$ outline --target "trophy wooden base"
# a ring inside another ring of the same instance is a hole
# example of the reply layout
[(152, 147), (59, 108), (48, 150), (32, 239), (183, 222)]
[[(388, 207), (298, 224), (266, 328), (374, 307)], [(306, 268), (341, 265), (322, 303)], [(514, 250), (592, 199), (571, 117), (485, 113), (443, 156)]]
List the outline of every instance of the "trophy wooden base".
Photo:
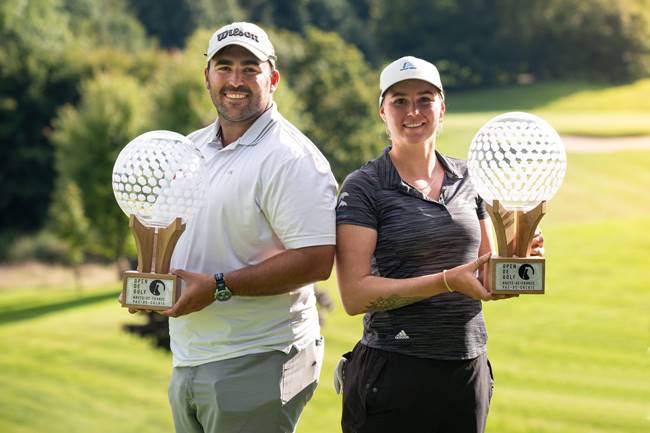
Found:
[(171, 308), (178, 298), (180, 290), (178, 290), (178, 277), (170, 274), (144, 273), (132, 271), (126, 271), (123, 276), (122, 305), (124, 307), (148, 310), (165, 310)]
[(489, 263), (490, 287), (493, 294), (544, 294), (545, 270), (545, 259), (542, 257), (527, 257), (523, 258), (507, 257), (492, 257)]
[(178, 299), (180, 292), (177, 276), (170, 274), (170, 262), (174, 246), (185, 229), (185, 225), (177, 218), (165, 228), (156, 229), (152, 227), (145, 227), (134, 215), (130, 215), (129, 226), (135, 239), (138, 255), (138, 264), (137, 271), (126, 271), (123, 277), (122, 306), (132, 308), (147, 310), (165, 310), (171, 308)]
[(491, 258), (488, 267), (490, 287), (493, 294), (544, 294), (545, 268), (545, 261), (543, 257), (530, 257), (529, 254), (536, 227), (546, 212), (546, 202), (543, 201), (529, 211), (507, 211), (498, 200), (494, 200), (491, 205), (486, 203), (486, 208), (491, 218), (494, 227), (497, 240), (498, 256)]

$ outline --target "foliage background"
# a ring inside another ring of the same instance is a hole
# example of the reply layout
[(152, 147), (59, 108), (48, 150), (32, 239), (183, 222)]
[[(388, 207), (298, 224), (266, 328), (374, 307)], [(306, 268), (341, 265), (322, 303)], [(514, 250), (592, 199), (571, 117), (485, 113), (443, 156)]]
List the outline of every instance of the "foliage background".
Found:
[[(503, 111), (522, 110), (542, 115), (563, 134), (598, 136), (650, 135), (650, 0), (402, 0), (263, 0), (8, 0), (0, 3), (0, 260), (35, 257), (76, 266), (87, 260), (110, 262), (132, 252), (125, 221), (111, 196), (110, 175), (116, 154), (131, 138), (148, 129), (167, 129), (187, 133), (214, 120), (215, 112), (202, 84), (205, 44), (216, 27), (234, 20), (252, 20), (267, 28), (278, 52), (282, 83), (275, 98), (283, 114), (309, 135), (329, 159), (339, 181), (387, 145), (376, 112), (379, 69), (394, 58), (408, 54), (423, 56), (440, 66), (447, 92), (447, 115), (439, 144), (442, 151), (462, 158), (473, 135), (486, 120)], [(609, 153), (569, 153), (568, 177), (543, 222), (547, 242), (549, 294), (486, 305), (491, 357), (496, 368), (497, 388), (487, 428), (493, 432), (635, 432), (648, 430), (648, 363), (650, 298), (647, 293), (650, 260), (648, 151), (622, 151)], [(89, 289), (18, 287), (0, 290), (0, 432), (169, 431), (171, 427), (165, 394), (170, 367), (169, 355), (121, 331), (120, 325), (141, 321), (116, 308), (117, 285)], [(348, 318), (337, 303), (323, 330), (328, 342), (321, 386), (303, 416), (299, 432), (337, 432), (340, 400), (331, 389), (331, 372), (340, 354), (352, 348), (361, 332), (359, 317)], [(337, 300), (334, 277), (321, 287)]]
[[(129, 250), (118, 212), (110, 208), (109, 191), (110, 166), (116, 152), (138, 133), (153, 129), (167, 129), (187, 133), (214, 120), (215, 113), (201, 83), (206, 40), (214, 29), (233, 20), (253, 20), (268, 29), (277, 48), (283, 80), (276, 100), (285, 115), (312, 138), (330, 161), (338, 180), (378, 153), (385, 144), (383, 129), (376, 116), (378, 69), (395, 58), (409, 53), (432, 60), (441, 68), (447, 92), (536, 81), (578, 81), (605, 84), (630, 82), (650, 75), (650, 0), (413, 0), (395, 1), (301, 0), (108, 0), (7, 0), (0, 7), (0, 240), (9, 245), (17, 238), (47, 228), (57, 182), (79, 184), (85, 216), (102, 222), (91, 226), (85, 237), (96, 240), (84, 246), (84, 254), (113, 261)], [(7, 249), (0, 249), (0, 259), (7, 257)]]

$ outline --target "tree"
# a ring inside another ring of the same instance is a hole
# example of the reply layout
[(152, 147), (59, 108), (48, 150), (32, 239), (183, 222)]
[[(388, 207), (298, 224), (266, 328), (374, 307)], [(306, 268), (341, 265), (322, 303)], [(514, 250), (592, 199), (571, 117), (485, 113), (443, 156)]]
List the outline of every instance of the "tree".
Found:
[(214, 110), (206, 91), (203, 78), (203, 62), (197, 62), (193, 56), (200, 61), (206, 58), (198, 53), (179, 53), (174, 54), (170, 60), (161, 66), (162, 72), (160, 78), (154, 83), (153, 100), (155, 108), (152, 114), (151, 129), (163, 129), (185, 134), (204, 126), (214, 120)]
[(75, 36), (75, 42), (86, 52), (93, 50), (98, 46), (107, 46), (131, 53), (136, 52), (150, 45), (146, 37), (146, 32), (144, 27), (128, 9), (128, 0), (112, 0), (108, 2), (97, 0), (63, 0), (62, 8), (66, 14), (69, 28)]
[(150, 111), (150, 101), (147, 90), (134, 79), (117, 73), (99, 75), (83, 83), (81, 91), (81, 100), (79, 106), (65, 105), (55, 120), (52, 139), (56, 147), (56, 168), (60, 177), (76, 183), (80, 187), (84, 210), (92, 225), (91, 229), (97, 240), (93, 247), (95, 251), (111, 259), (117, 259), (123, 255), (128, 227), (127, 220), (117, 204), (113, 194), (111, 176), (114, 163), (120, 150), (132, 139), (144, 131)]
[(85, 214), (80, 190), (76, 183), (60, 178), (49, 211), (51, 231), (60, 239), (67, 244), (67, 255), (66, 260), (73, 268), (77, 288), (81, 289), (81, 265), (84, 261), (84, 257), (86, 249), (89, 243), (88, 240), (90, 229), (90, 224)]
[(371, 0), (361, 0), (357, 1), (341, 0), (238, 0), (241, 7), (248, 12), (248, 19), (261, 24), (266, 28), (280, 29), (304, 35), (308, 27), (316, 27), (324, 31), (336, 32), (346, 41), (355, 45), (364, 53), (365, 57), (371, 60), (376, 59), (376, 50), (372, 36), (367, 30), (367, 24)]
[[(425, 0), (405, 0), (401, 2), (393, 2), (386, 0), (378, 0), (371, 10), (371, 30), (376, 39), (376, 45), (381, 48), (383, 56), (390, 61), (405, 55), (412, 55), (432, 61), (438, 65), (448, 88), (484, 85), (497, 83), (504, 74), (507, 78), (517, 73), (510, 62), (510, 39), (501, 37), (505, 23), (499, 21), (500, 7), (501, 1), (489, 2), (482, 0), (447, 0), (434, 2)], [(519, 4), (516, 9), (520, 14), (523, 8)]]
[(377, 61), (378, 54), (374, 39), (368, 29), (367, 23), (369, 18), (371, 0), (359, 0), (355, 1), (343, 0), (309, 0), (307, 7), (309, 14), (309, 25), (325, 31), (338, 33), (345, 41), (354, 45), (363, 53), (366, 60), (373, 63)]
[(308, 28), (305, 35), (305, 47), (302, 51), (302, 57), (295, 60), (291, 83), (295, 92), (305, 102), (306, 110), (312, 116), (313, 122), (306, 130), (307, 134), (321, 150), (329, 161), (336, 177), (341, 180), (352, 171), (360, 167), (363, 163), (377, 155), (382, 147), (382, 129), (377, 115), (378, 81), (378, 74), (368, 66), (359, 50), (347, 44), (336, 33), (325, 33), (313, 28)]
[(535, 55), (530, 58), (531, 69), (543, 78), (583, 78), (614, 81), (624, 81), (650, 75), (650, 1), (644, 0), (617, 1), (601, 0), (572, 0), (562, 1), (556, 0), (544, 3), (543, 11), (533, 25), (535, 31), (531, 39), (531, 50)]
[(2, 190), (0, 197), (0, 237), (10, 237), (15, 233), (35, 231), (43, 225), (54, 186), (54, 149), (46, 135), (59, 106), (77, 101), (79, 81), (93, 73), (93, 68), (88, 65), (88, 59), (98, 53), (100, 44), (108, 44), (126, 50), (135, 51), (146, 45), (142, 28), (122, 7), (123, 1), (111, 2), (110, 6), (95, 0), (32, 0), (0, 2), (0, 90), (0, 183)]
[(40, 227), (46, 215), (54, 177), (52, 148), (44, 133), (56, 111), (58, 104), (73, 101), (77, 94), (76, 86), (81, 72), (67, 59), (67, 49), (71, 46), (72, 36), (67, 26), (66, 17), (61, 8), (61, 2), (41, 0), (26, 2), (0, 2), (0, 111), (0, 183), (2, 190), (0, 197), (0, 224), (3, 234), (32, 231)]
[(407, 54), (412, 54), (432, 61), (439, 65), (447, 87), (483, 86), (513, 82), (519, 74), (531, 72), (542, 78), (581, 78), (617, 81), (646, 76), (650, 71), (650, 2), (646, 0), (496, 0), (492, 2), (481, 0), (447, 0), (434, 2), (426, 0), (404, 0), (400, 2), (377, 0), (371, 10), (371, 30), (384, 57), (391, 60)]
[(304, 29), (309, 23), (309, 12), (307, 8), (310, 0), (276, 0), (272, 1), (264, 0), (239, 0), (241, 7), (248, 12), (250, 20), (261, 24), (267, 27), (275, 27), (285, 29), (294, 32), (302, 33)]
[(197, 29), (202, 27), (216, 29), (222, 25), (235, 21), (241, 21), (248, 18), (236, 0), (128, 0), (138, 18), (145, 26), (148, 34), (157, 38), (162, 46), (168, 48), (174, 47), (178, 48), (183, 47), (188, 37)]

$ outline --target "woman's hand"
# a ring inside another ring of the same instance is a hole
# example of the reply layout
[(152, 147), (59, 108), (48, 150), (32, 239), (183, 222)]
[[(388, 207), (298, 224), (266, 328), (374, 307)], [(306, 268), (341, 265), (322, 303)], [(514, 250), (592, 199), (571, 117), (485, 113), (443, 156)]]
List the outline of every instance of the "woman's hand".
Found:
[(536, 231), (531, 243), (530, 252), (530, 256), (544, 256), (544, 239), (543, 235), (539, 229)]
[[(144, 313), (149, 313), (153, 311), (154, 310), (146, 309), (139, 309), (131, 307), (128, 308), (129, 313), (134, 314), (139, 312)], [(123, 292), (120, 292), (120, 294), (118, 297), (118, 302), (123, 306), (125, 301), (123, 297)]]
[(473, 261), (469, 263), (456, 267), (445, 272), (446, 283), (449, 289), (463, 294), (473, 299), (482, 300), (488, 300), (493, 297), (489, 290), (485, 288), (476, 275), (478, 270), (482, 269), (483, 265), (487, 263), (491, 256), (491, 253), (487, 253)]
[(519, 296), (518, 294), (511, 295), (507, 294), (494, 294), (482, 284), (480, 279), (476, 277), (476, 270), (483, 270), (483, 266), (487, 264), (491, 256), (491, 253), (487, 253), (471, 262), (446, 271), (446, 275), (447, 283), (452, 290), (463, 294), (471, 298), (484, 301), (506, 299)]

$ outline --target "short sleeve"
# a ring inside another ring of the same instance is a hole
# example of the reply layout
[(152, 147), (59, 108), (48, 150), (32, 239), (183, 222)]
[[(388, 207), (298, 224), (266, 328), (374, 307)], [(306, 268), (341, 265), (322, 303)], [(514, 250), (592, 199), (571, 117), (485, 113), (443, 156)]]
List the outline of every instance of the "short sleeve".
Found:
[(375, 186), (373, 180), (367, 173), (357, 170), (348, 176), (344, 182), (341, 188), (336, 209), (336, 224), (349, 224), (362, 226), (375, 229), (376, 230), (378, 226), (378, 219), (375, 196)]
[(288, 159), (278, 165), (269, 164), (274, 172), (260, 188), (259, 205), (274, 232), (286, 248), (291, 249), (323, 245), (335, 245), (335, 211), (337, 184), (324, 157), (305, 151), (301, 156)]

